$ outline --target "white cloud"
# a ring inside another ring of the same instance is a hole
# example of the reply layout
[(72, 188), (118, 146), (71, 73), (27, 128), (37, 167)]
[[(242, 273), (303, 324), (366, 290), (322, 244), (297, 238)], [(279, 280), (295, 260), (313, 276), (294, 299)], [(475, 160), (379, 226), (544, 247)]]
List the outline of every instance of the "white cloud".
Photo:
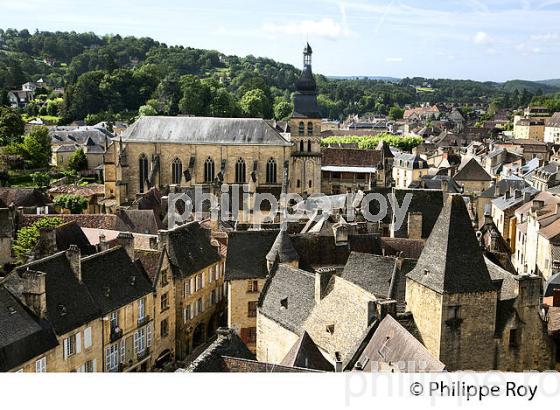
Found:
[(385, 62), (390, 63), (399, 63), (404, 61), (405, 60), (401, 57), (389, 57), (385, 59)]
[(476, 33), (473, 39), (474, 43), (479, 45), (488, 44), (490, 41), (490, 36), (485, 32), (484, 32), (481, 31)]
[(345, 27), (331, 18), (324, 18), (320, 20), (304, 20), (297, 22), (289, 23), (285, 24), (281, 23), (266, 23), (261, 27), (265, 32), (292, 35), (297, 35), (306, 34), (333, 39), (344, 37), (348, 37), (352, 34), (350, 30)]
[(539, 54), (543, 51), (538, 47), (535, 47), (526, 43), (521, 43), (515, 46), (515, 48), (523, 55)]
[(560, 36), (556, 33), (546, 33), (544, 34), (538, 34), (532, 35), (531, 34), (530, 39), (534, 41), (546, 42), (550, 42), (555, 41), (560, 39)]

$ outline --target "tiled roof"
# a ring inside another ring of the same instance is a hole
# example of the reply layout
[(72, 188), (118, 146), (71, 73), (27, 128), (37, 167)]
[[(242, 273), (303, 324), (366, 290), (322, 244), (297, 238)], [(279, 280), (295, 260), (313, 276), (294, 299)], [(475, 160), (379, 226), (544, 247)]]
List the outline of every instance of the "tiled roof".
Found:
[(340, 166), (369, 167), (375, 167), (381, 160), (381, 152), (377, 150), (367, 150), (343, 148), (321, 148), (322, 158), (321, 166), (327, 166), (331, 165)]
[(357, 360), (361, 364), (363, 371), (369, 372), (381, 370), (379, 363), (394, 365), (399, 362), (409, 364), (414, 363), (417, 369), (406, 369), (410, 372), (416, 371), (425, 372), (431, 371), (438, 372), (444, 371), (445, 365), (435, 357), (410, 333), (396, 320), (388, 314), (379, 324), (374, 333)]
[(42, 207), (47, 205), (52, 202), (49, 198), (37, 189), (29, 188), (12, 188), (0, 187), (0, 208), (7, 208), (12, 204), (16, 207)]
[(473, 157), (454, 175), (453, 179), (456, 181), (490, 181), (493, 179), (491, 177), (477, 161)]
[(305, 330), (280, 363), (280, 365), (291, 367), (295, 367), (326, 371), (334, 371), (333, 366), (323, 355), (308, 333)]
[(459, 195), (449, 195), (415, 268), (408, 274), (409, 278), (439, 293), (453, 293), (486, 292), (496, 290), (492, 282), (481, 250), (470, 220), (463, 198)]
[(270, 250), (279, 232), (276, 230), (261, 230), (257, 231), (234, 231), (229, 233), (228, 244), (228, 251), (225, 266), (225, 280), (249, 279), (264, 278), (268, 275), (266, 255)]
[(437, 190), (415, 189), (394, 189), (394, 196), (397, 202), (402, 205), (407, 194), (411, 194), (411, 200), (410, 204), (406, 210), (406, 215), (400, 228), (395, 231), (395, 237), (408, 237), (408, 215), (412, 212), (422, 214), (422, 238), (427, 238), (430, 234), (443, 206), (443, 201), (444, 195), (442, 191)]
[(89, 184), (85, 186), (73, 185), (64, 185), (56, 186), (52, 188), (47, 191), (51, 194), (74, 194), (82, 196), (87, 197), (98, 195), (105, 195), (105, 188), (103, 184)]
[(164, 251), (157, 250), (139, 249), (135, 249), (134, 253), (135, 259), (138, 259), (141, 263), (145, 271), (153, 284), (155, 284), (156, 279), (162, 263), (162, 258), (164, 254)]
[(297, 261), (299, 260), (299, 256), (291, 240), (289, 234), (285, 230), (281, 230), (278, 234), (269, 252), (267, 253), (266, 258), (271, 263), (277, 261), (281, 263)]

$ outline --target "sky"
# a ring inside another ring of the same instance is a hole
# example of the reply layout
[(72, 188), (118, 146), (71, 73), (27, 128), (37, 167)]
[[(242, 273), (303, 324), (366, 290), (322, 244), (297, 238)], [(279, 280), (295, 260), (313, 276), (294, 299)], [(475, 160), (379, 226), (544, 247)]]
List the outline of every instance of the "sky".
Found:
[(450, 0), (440, 1), (294, 0), (41, 0), (0, 0), (0, 27), (35, 30), (94, 32), (98, 34), (113, 34), (147, 36), (170, 45), (180, 45), (217, 50), (226, 54), (263, 56), (298, 66), (302, 65), (301, 53), (307, 39), (313, 48), (313, 71), (326, 75), (345, 76), (375, 76), (447, 78), (499, 81), (514, 79), (540, 80), (560, 77), (560, 0)]

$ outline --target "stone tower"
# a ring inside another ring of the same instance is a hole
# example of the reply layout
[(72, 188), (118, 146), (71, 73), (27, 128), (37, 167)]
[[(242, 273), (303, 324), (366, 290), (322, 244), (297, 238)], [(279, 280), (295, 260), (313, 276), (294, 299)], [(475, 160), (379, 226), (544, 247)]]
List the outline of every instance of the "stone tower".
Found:
[(494, 339), (497, 303), (498, 299), (497, 286), (492, 280), (474, 232), (463, 198), (459, 195), (449, 195), (415, 268), (407, 275), (406, 286), (406, 297), (407, 309), (412, 313), (422, 341), (428, 350), (437, 358), (445, 364), (448, 370), (467, 370), (488, 371), (494, 368)]
[(321, 118), (317, 101), (317, 86), (313, 76), (311, 60), (312, 50), (308, 42), (303, 51), (303, 70), (295, 85), (296, 90), (293, 96), (294, 111), (289, 121), (291, 140), (294, 144), (292, 149), (291, 158), (290, 192), (294, 192), (302, 195), (307, 194), (319, 193), (321, 189), (321, 157), (320, 144)]

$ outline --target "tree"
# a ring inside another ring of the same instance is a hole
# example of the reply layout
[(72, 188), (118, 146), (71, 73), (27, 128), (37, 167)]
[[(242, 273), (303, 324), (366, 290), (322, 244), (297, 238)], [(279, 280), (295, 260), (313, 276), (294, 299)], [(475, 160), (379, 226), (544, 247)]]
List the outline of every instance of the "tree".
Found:
[(68, 168), (75, 171), (75, 172), (79, 173), (79, 172), (88, 168), (88, 161), (86, 156), (82, 148), (80, 148), (73, 153), (69, 160), (68, 164)]
[(0, 107), (0, 146), (7, 145), (12, 142), (20, 142), (23, 134), (25, 130), (25, 124), (22, 119), (20, 115), (15, 110), (8, 108), (4, 107)]
[(285, 100), (279, 100), (274, 106), (274, 117), (276, 120), (280, 120), (289, 117), (293, 110), (293, 105), (289, 102)]
[(30, 134), (25, 135), (23, 142), (21, 145), (25, 154), (26, 160), (32, 168), (48, 168), (52, 153), (51, 142), (47, 127), (39, 126), (41, 127), (33, 127), (29, 133)]
[(253, 118), (264, 118), (266, 110), (266, 106), (268, 102), (265, 93), (260, 89), (253, 89), (246, 92), (243, 96), (240, 101), (240, 106), (242, 111), (245, 116)]
[(70, 194), (64, 194), (66, 195), (61, 195), (54, 198), (53, 203), (57, 206), (69, 210), (71, 214), (80, 214), (88, 206), (87, 199), (82, 196), (78, 195)]
[(40, 172), (36, 172), (31, 174), (31, 177), (34, 185), (41, 189), (46, 188), (50, 185), (50, 177), (48, 173)]
[(395, 120), (402, 119), (404, 114), (404, 110), (397, 106), (392, 106), (389, 111), (388, 116), (389, 119), (391, 120)]
[(140, 107), (138, 111), (139, 116), (153, 116), (157, 115), (157, 110), (153, 107), (150, 105), (144, 105)]
[(40, 229), (44, 228), (49, 229), (54, 228), (63, 222), (61, 218), (57, 217), (43, 217), (29, 226), (21, 228), (17, 231), (16, 238), (12, 247), (16, 257), (20, 262), (24, 262), (28, 254), (35, 246), (40, 236)]

